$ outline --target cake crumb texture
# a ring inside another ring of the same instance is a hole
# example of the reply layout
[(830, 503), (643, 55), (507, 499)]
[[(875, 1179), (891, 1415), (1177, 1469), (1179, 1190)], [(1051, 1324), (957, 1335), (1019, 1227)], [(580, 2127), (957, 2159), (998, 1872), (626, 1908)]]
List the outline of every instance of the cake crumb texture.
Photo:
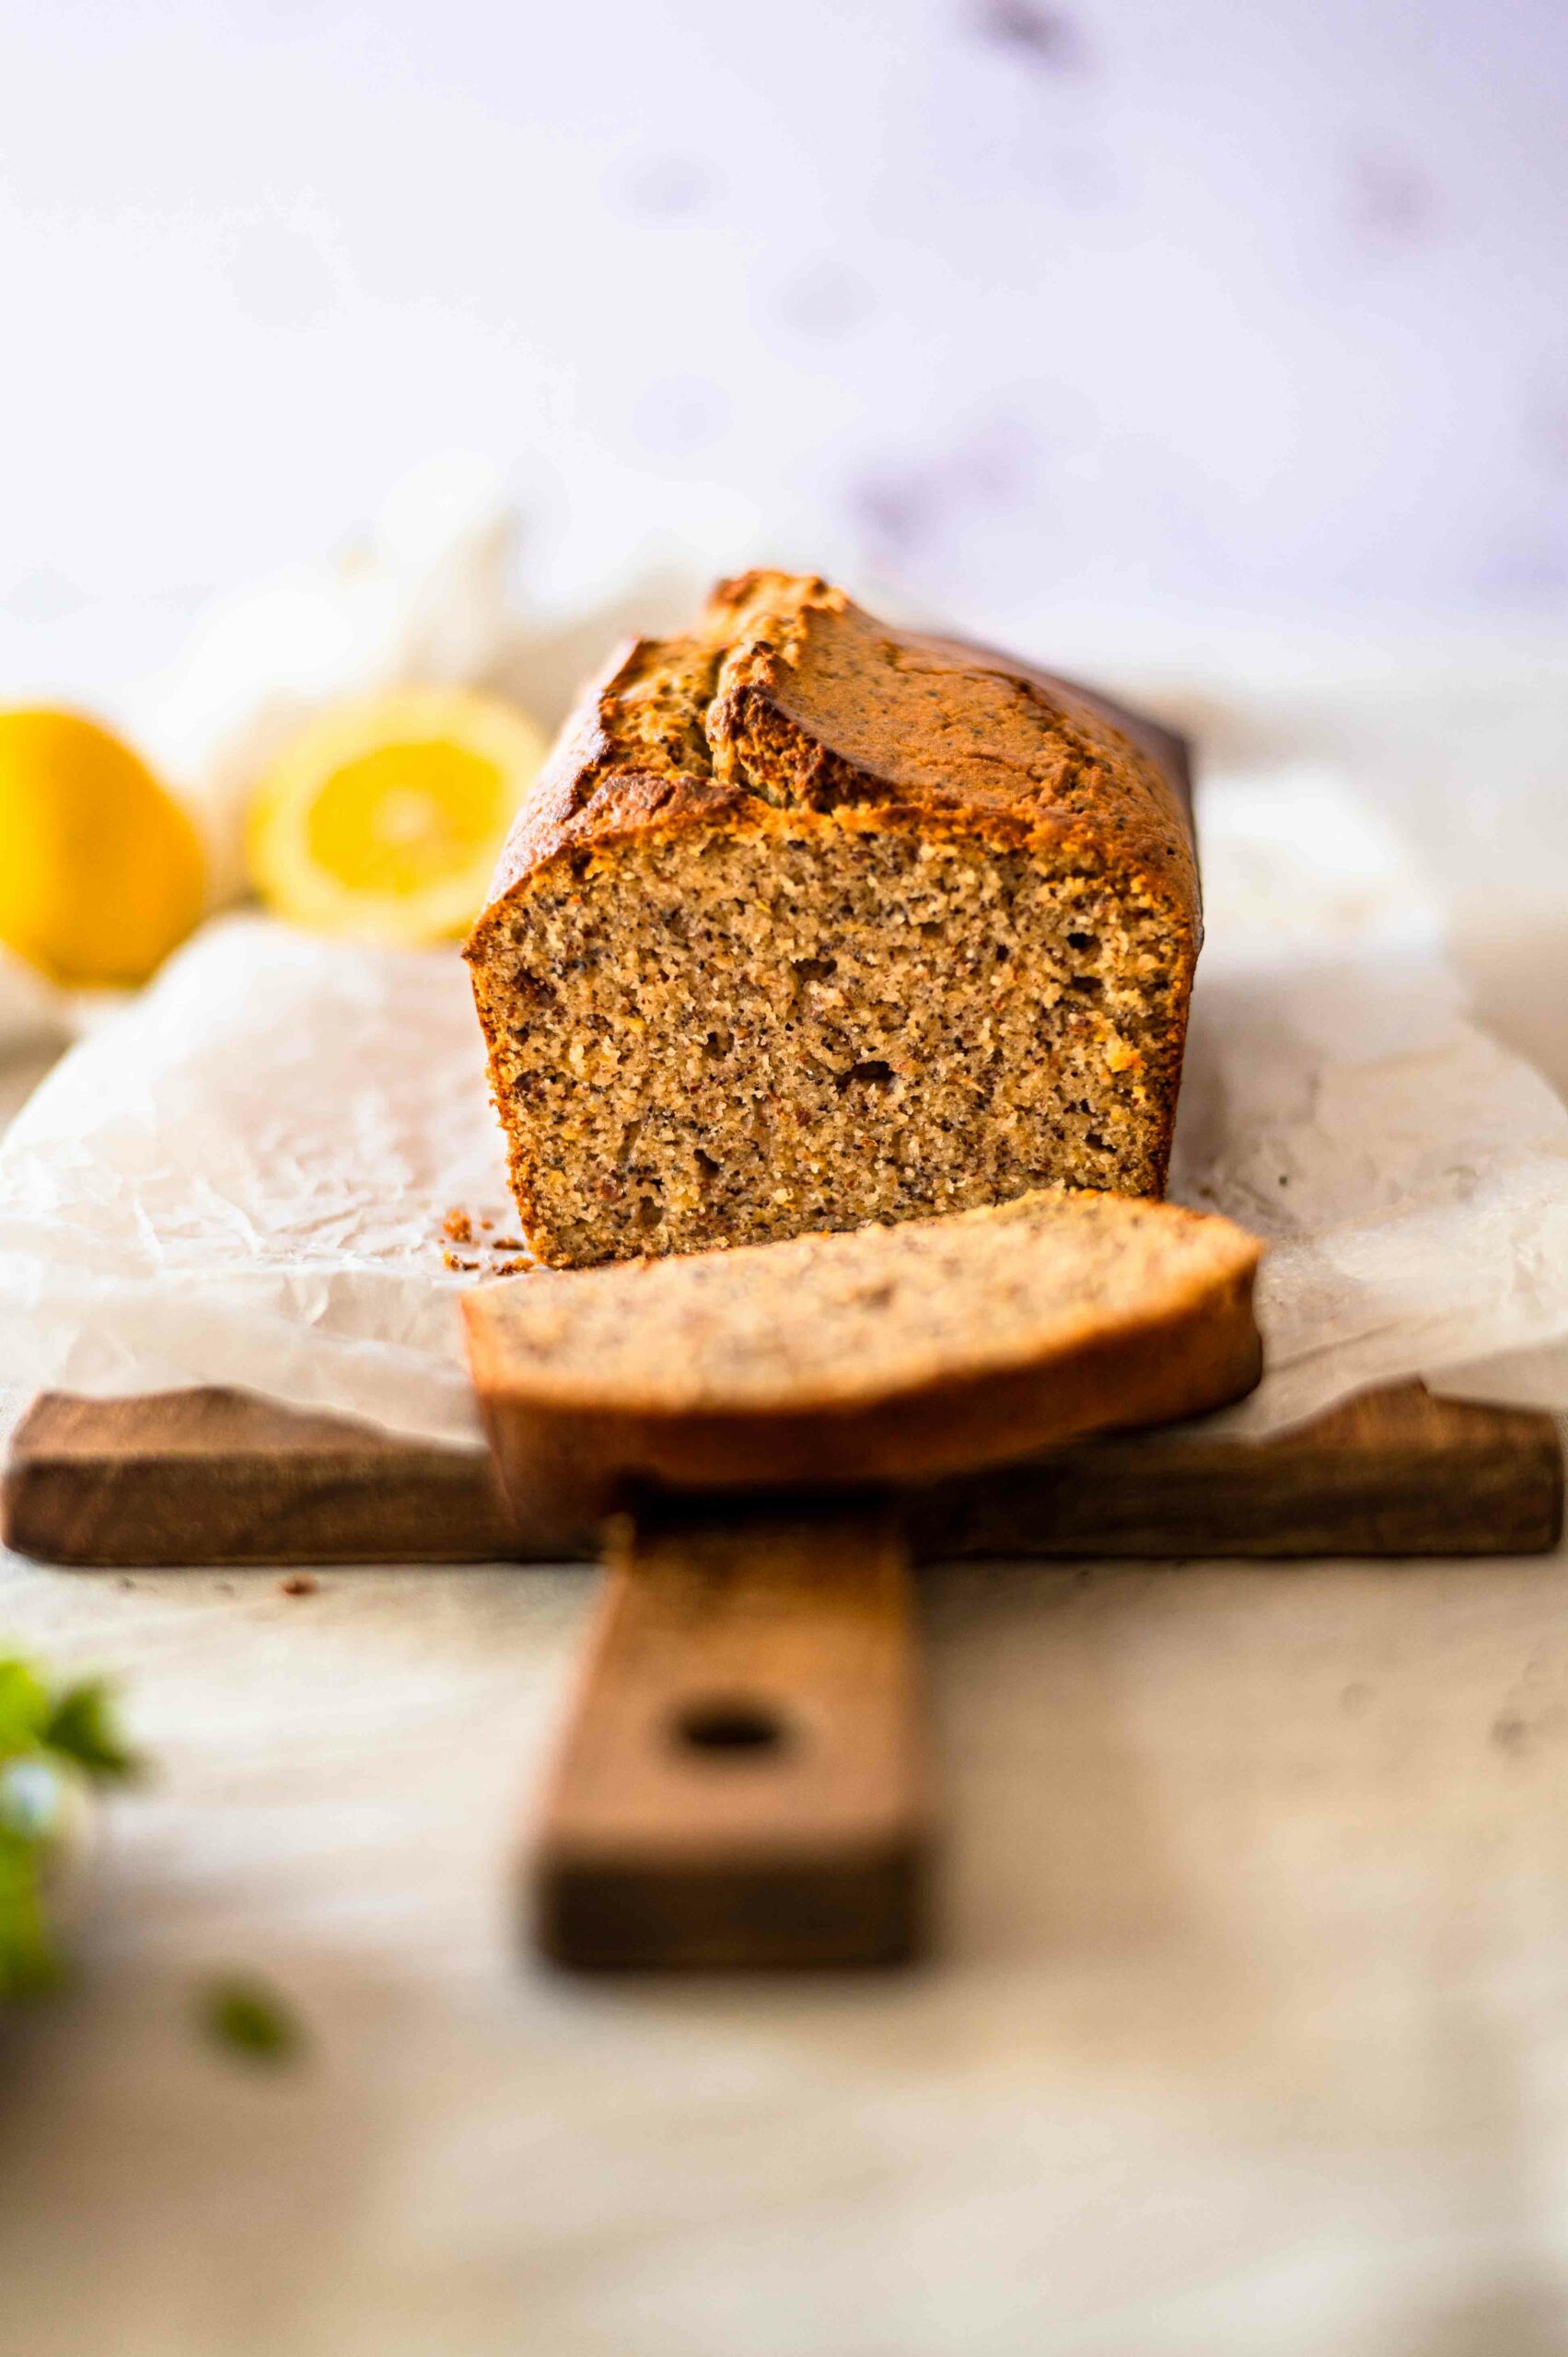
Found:
[(1221, 1217), (1086, 1190), (1053, 1188), (973, 1213), (585, 1271), (540, 1271), (486, 1294), (478, 1316), (491, 1338), (481, 1388), (578, 1407), (669, 1417), (718, 1412), (779, 1416), (843, 1409), (1057, 1362), (1109, 1342), (1165, 1336), (1171, 1358), (1227, 1326), (1241, 1337), (1253, 1378), (1257, 1349), (1249, 1296), (1261, 1247), (1249, 1234)]

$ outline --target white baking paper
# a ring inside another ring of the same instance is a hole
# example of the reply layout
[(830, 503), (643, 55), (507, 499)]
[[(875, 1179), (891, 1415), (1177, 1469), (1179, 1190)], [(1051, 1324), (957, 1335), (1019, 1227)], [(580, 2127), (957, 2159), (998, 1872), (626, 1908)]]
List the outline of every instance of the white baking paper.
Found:
[[(0, 1149), (0, 1383), (110, 1395), (199, 1384), (228, 1385), (440, 1442), (478, 1438), (462, 1363), (457, 1295), (476, 1275), (447, 1266), (448, 1212), (494, 1223), (462, 1256), (492, 1263), (512, 1223), (466, 973), (455, 952), (377, 952), (305, 937), (259, 917), (220, 920), (180, 954), (152, 989), (74, 1049), (38, 1091)], [(1386, 829), (1330, 775), (1278, 772), (1215, 783), (1201, 808), (1209, 930), (1195, 1005), (1172, 1189), (1180, 1201), (1225, 1211), (1271, 1240), (1260, 1295), (1270, 1367), (1261, 1389), (1228, 1415), (1257, 1434), (1282, 1428), (1372, 1382), (1465, 1368), (1471, 1395), (1486, 1395), (1484, 1360), (1508, 1353), (1499, 1391), (1568, 1403), (1568, 1114), (1542, 1079), (1469, 1022), (1430, 902)]]
[(222, 919), (190, 944), (148, 992), (65, 1056), (18, 1116), (0, 1152), (0, 1381), (109, 1395), (205, 1383), (237, 1386), (294, 1404), (340, 1410), (409, 1434), (461, 1440), (476, 1433), (461, 1362), (455, 1294), (470, 1278), (445, 1266), (447, 1213), (509, 1217), (467, 972), (455, 952), (377, 952), (319, 941), (258, 916)]

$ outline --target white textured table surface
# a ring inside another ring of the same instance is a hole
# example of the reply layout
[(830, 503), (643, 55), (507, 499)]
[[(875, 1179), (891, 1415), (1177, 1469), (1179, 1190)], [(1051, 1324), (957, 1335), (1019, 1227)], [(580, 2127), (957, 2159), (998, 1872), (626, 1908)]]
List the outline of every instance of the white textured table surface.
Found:
[[(272, 1574), (95, 1574), (8, 1566), (5, 1624), (25, 1644), (125, 1673), (158, 1783), (116, 1807), (75, 1993), (7, 2036), (0, 2125), (0, 2344), (10, 2356), (464, 2357), (528, 2347), (556, 2357), (928, 2357), (1041, 2351), (1525, 2357), (1562, 2347), (1568, 2295), (1568, 1593), (1562, 1559), (1486, 1565), (955, 1569), (925, 1588), (947, 1825), (939, 1953), (912, 1975), (816, 1981), (571, 1984), (520, 1958), (506, 1890), (519, 1819), (583, 1626), (592, 1576), (580, 1571), (340, 1572), (290, 1598)], [(308, 2067), (261, 2081), (194, 2038), (185, 2011), (195, 1973), (234, 1960), (270, 1973), (305, 2009), (318, 2045)]]
[[(507, 1895), (520, 1821), (584, 1628), (592, 1576), (581, 1571), (337, 1571), (292, 1598), (271, 1573), (86, 1573), (0, 1563), (0, 1625), (17, 1644), (122, 1676), (158, 1781), (114, 1805), (73, 1993), (2, 2033), (0, 2352), (25, 2357), (1558, 2357), (1568, 2333), (1568, 1562), (1529, 1562), (1288, 1567), (971, 1567), (932, 1574), (924, 1589), (947, 1829), (937, 1955), (919, 1972), (858, 1980), (570, 1984), (526, 1960)], [(1505, 855), (1470, 858), (1455, 803), (1414, 727), (1376, 746), (1394, 800), (1431, 799), (1483, 1004), (1563, 1079), (1568, 1071), (1559, 754), (1525, 775), (1531, 854), (1510, 905)], [(296, 2073), (261, 2078), (206, 2048), (188, 2026), (193, 1980), (230, 1962), (272, 1975), (309, 2018), (314, 2056)]]

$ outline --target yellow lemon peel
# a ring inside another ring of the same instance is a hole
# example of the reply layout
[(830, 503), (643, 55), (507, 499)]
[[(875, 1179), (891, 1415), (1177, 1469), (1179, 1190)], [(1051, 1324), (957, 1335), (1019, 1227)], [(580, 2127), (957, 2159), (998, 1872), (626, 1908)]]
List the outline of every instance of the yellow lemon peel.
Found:
[(189, 814), (131, 749), (99, 724), (78, 713), (50, 707), (0, 710), (0, 939), (11, 951), (55, 981), (71, 986), (132, 985), (143, 982), (198, 922), (205, 892), (205, 859), (200, 836)]

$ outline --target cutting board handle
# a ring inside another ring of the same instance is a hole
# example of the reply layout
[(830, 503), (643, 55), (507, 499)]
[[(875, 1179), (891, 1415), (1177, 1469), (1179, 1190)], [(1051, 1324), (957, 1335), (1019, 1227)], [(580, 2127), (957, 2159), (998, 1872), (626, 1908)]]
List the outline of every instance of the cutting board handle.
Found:
[(730, 1501), (652, 1504), (613, 1526), (598, 1623), (547, 1793), (532, 1862), (537, 1937), (549, 1956), (572, 1968), (843, 1965), (898, 1962), (917, 1949), (929, 1842), (923, 1724), (907, 1547), (895, 1507), (884, 1501)]

